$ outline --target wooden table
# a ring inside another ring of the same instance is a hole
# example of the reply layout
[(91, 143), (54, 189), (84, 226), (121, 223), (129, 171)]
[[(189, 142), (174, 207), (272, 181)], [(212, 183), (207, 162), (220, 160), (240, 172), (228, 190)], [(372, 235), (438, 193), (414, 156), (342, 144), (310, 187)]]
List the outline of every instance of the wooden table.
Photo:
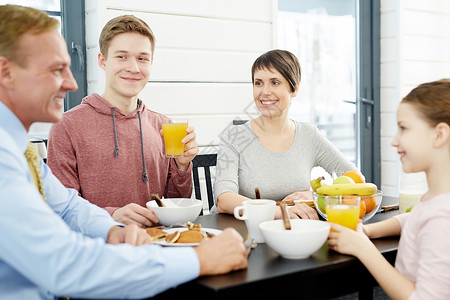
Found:
[[(326, 243), (315, 253), (308, 258), (299, 260), (284, 259), (262, 242), (251, 252), (247, 269), (223, 275), (202, 277), (160, 294), (154, 299), (163, 299), (177, 297), (181, 299), (231, 299), (238, 297), (248, 296), (252, 298), (267, 299), (271, 296), (278, 300), (283, 295), (300, 297), (306, 299), (326, 299), (355, 292), (359, 292), (359, 299), (371, 299), (373, 287), (378, 284), (361, 263), (354, 257), (340, 254), (329, 249)], [(244, 238), (248, 233), (244, 222), (237, 220), (231, 215), (219, 214), (201, 216), (196, 220), (205, 228), (212, 228), (223, 229), (227, 227), (234, 227)], [(394, 265), (398, 244), (399, 237), (373, 239), (375, 245), (390, 263)], [(377, 213), (368, 223), (375, 222), (383, 220), (398, 214), (398, 209), (393, 211)], [(398, 198), (384, 197), (382, 205), (392, 204), (398, 202)]]

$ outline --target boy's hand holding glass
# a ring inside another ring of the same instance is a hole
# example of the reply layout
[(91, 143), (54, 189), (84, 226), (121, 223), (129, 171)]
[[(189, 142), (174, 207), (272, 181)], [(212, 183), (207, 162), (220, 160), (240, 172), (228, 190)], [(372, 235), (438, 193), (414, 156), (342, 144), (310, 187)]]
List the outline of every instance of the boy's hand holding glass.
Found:
[(162, 134), (163, 134), (165, 145), (166, 156), (174, 158), (179, 169), (184, 170), (188, 168), (189, 164), (199, 152), (198, 144), (196, 140), (196, 134), (194, 128), (188, 125), (188, 119), (166, 119), (163, 124)]

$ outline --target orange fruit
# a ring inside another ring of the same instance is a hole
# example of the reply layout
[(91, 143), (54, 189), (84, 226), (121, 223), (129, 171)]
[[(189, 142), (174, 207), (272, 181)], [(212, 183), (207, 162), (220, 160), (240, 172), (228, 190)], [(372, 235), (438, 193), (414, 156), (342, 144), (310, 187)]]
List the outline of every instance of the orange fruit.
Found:
[(365, 201), (360, 201), (360, 211), (359, 218), (361, 219), (365, 216), (366, 210), (366, 208)]
[(375, 197), (369, 196), (367, 197), (361, 197), (361, 199), (364, 203), (365, 201), (366, 210), (366, 214), (371, 212), (375, 207), (376, 205), (376, 201)]
[(343, 174), (343, 176), (347, 176), (353, 179), (355, 183), (365, 183), (365, 177), (361, 172), (354, 170), (350, 171), (349, 171)]

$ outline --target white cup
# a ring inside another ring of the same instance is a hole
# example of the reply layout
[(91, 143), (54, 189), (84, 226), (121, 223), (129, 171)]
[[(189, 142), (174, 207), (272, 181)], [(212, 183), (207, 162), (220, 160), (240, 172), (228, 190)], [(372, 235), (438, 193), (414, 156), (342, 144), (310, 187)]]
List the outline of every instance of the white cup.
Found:
[(254, 239), (258, 243), (264, 243), (265, 241), (263, 236), (259, 228), (259, 224), (265, 221), (272, 220), (274, 219), (275, 215), (276, 202), (273, 200), (258, 199), (254, 200), (248, 200), (243, 202), (241, 206), (235, 207), (234, 212), (235, 219), (244, 220), (246, 224), (248, 232), (250, 238)]

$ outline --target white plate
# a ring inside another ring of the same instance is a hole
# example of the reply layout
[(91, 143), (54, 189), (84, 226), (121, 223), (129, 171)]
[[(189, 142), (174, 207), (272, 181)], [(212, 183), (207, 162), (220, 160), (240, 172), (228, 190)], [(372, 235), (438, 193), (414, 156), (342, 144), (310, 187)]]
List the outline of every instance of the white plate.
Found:
[[(169, 243), (164, 240), (160, 241), (154, 241), (153, 243), (163, 246), (184, 247), (188, 247), (197, 246), (201, 243)], [(202, 228), (201, 231), (204, 233), (210, 233), (214, 235), (218, 235), (222, 233), (222, 231), (217, 229), (206, 228)], [(160, 230), (167, 232), (169, 234), (173, 233), (177, 231), (183, 232), (188, 230), (188, 228), (176, 228), (164, 229), (164, 228)]]

